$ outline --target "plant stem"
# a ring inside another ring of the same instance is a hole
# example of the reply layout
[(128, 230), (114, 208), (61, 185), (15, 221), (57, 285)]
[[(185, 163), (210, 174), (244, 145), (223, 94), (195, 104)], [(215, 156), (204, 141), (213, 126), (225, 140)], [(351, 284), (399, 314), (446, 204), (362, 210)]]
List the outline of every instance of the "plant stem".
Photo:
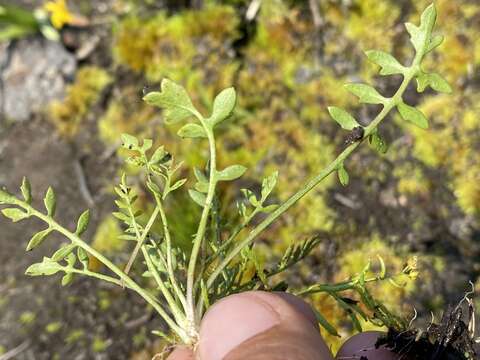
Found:
[(164, 282), (161, 278), (145, 246), (143, 245), (141, 249), (147, 265), (148, 270), (151, 272), (154, 278), (163, 294), (174, 317), (178, 324), (185, 324), (186, 320), (185, 316), (182, 312), (178, 306), (176, 301), (172, 296), (170, 292), (166, 287)]
[(198, 256), (205, 233), (209, 214), (211, 208), (217, 182), (216, 165), (216, 155), (215, 140), (213, 132), (206, 124), (202, 117), (200, 120), (207, 134), (209, 143), (210, 153), (210, 159), (209, 182), (208, 190), (203, 210), (197, 232), (194, 239), (192, 250), (189, 261), (187, 275), (187, 318), (190, 322), (190, 330), (192, 334), (196, 333), (195, 314), (194, 284), (195, 276), (195, 269)]
[(156, 194), (155, 198), (159, 209), (160, 216), (163, 226), (164, 234), (166, 242), (167, 250), (167, 270), (169, 277), (170, 282), (176, 294), (182, 305), (185, 312), (187, 311), (186, 299), (177, 282), (176, 277), (173, 270), (172, 261), (172, 254), (173, 256), (171, 238), (168, 226), (168, 221), (160, 198)]
[[(332, 162), (317, 175), (310, 180), (298, 191), (268, 216), (257, 226), (251, 231), (247, 237), (236, 245), (225, 257), (208, 279), (206, 284), (207, 288), (211, 287), (218, 276), (234, 257), (245, 247), (251, 244), (257, 236), (308, 193), (330, 174), (338, 169), (338, 168), (351, 153), (359, 146), (361, 142), (355, 142), (349, 146), (337, 156), (337, 158)], [(363, 139), (367, 138), (378, 126), (385, 118), (390, 111), (401, 101), (403, 94), (411, 80), (417, 74), (421, 57), (417, 54), (411, 66), (404, 75), (404, 78), (399, 88), (393, 97), (386, 100), (381, 111), (365, 129)]]
[(148, 222), (142, 234), (141, 235), (139, 231), (136, 223), (134, 214), (131, 207), (129, 203), (128, 211), (133, 223), (138, 240), (133, 252), (129, 259), (124, 271), (127, 275), (131, 268), (137, 256), (139, 251), (143, 244), (154, 222), (160, 211), (160, 210), (157, 206), (152, 213)]
[(152, 295), (141, 287), (131, 278), (115, 265), (107, 258), (86, 243), (78, 236), (62, 226), (52, 218), (35, 209), (27, 203), (17, 200), (15, 203), (46, 223), (53, 229), (57, 231), (69, 239), (74, 244), (84, 249), (88, 253), (93, 256), (103, 264), (120, 278), (120, 282), (125, 284), (129, 288), (136, 292), (148, 303), (152, 306), (174, 332), (184, 341), (188, 343), (189, 339), (184, 330), (177, 325)]

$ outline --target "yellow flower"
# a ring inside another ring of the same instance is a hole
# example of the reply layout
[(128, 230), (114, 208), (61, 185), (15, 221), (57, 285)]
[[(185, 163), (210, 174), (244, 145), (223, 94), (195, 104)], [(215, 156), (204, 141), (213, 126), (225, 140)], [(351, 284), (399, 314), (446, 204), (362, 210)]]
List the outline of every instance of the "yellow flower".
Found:
[(55, 28), (60, 29), (66, 24), (70, 23), (74, 17), (69, 10), (65, 0), (54, 0), (48, 2), (44, 5), (44, 9), (51, 14), (51, 20), (52, 24)]

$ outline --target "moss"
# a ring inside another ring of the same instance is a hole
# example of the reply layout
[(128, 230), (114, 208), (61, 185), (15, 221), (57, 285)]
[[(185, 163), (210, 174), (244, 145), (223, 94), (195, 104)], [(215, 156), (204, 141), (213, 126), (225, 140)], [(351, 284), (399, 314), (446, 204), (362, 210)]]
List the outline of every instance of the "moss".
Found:
[(109, 254), (123, 249), (125, 245), (125, 241), (119, 239), (119, 237), (122, 233), (122, 231), (117, 220), (112, 216), (107, 216), (101, 223), (98, 227), (95, 234), (93, 239), (92, 246), (98, 251), (102, 253)]
[(30, 311), (26, 311), (22, 313), (21, 314), (19, 320), (23, 325), (30, 325), (34, 323), (36, 319), (36, 314)]
[[(127, 66), (135, 71), (145, 73), (149, 81), (157, 81), (166, 76), (178, 81), (208, 75), (208, 69), (196, 74), (191, 67), (205, 57), (219, 58), (228, 58), (224, 45), (226, 40), (231, 41), (235, 39), (238, 19), (233, 8), (227, 6), (213, 5), (205, 7), (202, 11), (185, 11), (170, 17), (161, 12), (147, 19), (132, 16), (120, 22), (116, 28), (114, 52), (119, 63)], [(207, 61), (202, 61), (202, 66), (208, 67), (213, 62)]]
[(55, 101), (50, 104), (49, 113), (51, 120), (62, 136), (71, 137), (75, 136), (83, 120), (90, 110), (91, 106), (95, 104), (103, 90), (112, 80), (109, 74), (103, 69), (92, 66), (87, 66), (80, 69), (77, 73), (75, 82), (67, 88), (67, 94), (64, 100), (60, 101)]
[(105, 340), (97, 336), (93, 339), (92, 345), (91, 343), (92, 352), (97, 353), (104, 352), (107, 348), (109, 345), (108, 341)]
[(80, 329), (76, 329), (69, 332), (65, 339), (65, 342), (68, 344), (73, 344), (77, 343), (82, 340), (85, 336), (85, 334), (84, 330)]
[(51, 322), (46, 325), (45, 329), (47, 333), (54, 334), (58, 332), (61, 328), (62, 327), (62, 323), (60, 322)]

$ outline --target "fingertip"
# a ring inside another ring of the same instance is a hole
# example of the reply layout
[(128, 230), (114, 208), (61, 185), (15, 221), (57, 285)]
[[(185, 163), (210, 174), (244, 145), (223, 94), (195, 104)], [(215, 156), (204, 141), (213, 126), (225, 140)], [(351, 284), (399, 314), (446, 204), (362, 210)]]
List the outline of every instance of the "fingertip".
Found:
[(380, 336), (384, 335), (384, 333), (379, 331), (367, 331), (355, 335), (350, 338), (342, 345), (335, 358), (336, 360), (361, 358), (364, 357), (370, 360), (398, 360), (400, 356), (383, 347), (376, 348), (375, 344)]
[(193, 351), (189, 347), (183, 346), (179, 346), (174, 349), (174, 351), (168, 356), (167, 360), (194, 360), (194, 355)]
[(200, 330), (200, 340), (197, 350), (197, 354), (203, 360), (239, 359), (244, 358), (266, 359), (274, 353), (288, 356), (291, 352), (307, 354), (319, 359), (334, 359), (320, 334), (314, 314), (309, 305), (302, 300), (290, 294), (258, 291), (252, 291), (230, 296), (218, 302), (205, 315)]
[(220, 360), (233, 349), (248, 339), (271, 328), (279, 323), (280, 319), (279, 315), (271, 305), (247, 292), (229, 296), (221, 300), (212, 307), (205, 315), (202, 322), (200, 330), (200, 339), (197, 351), (201, 359), (216, 360)]

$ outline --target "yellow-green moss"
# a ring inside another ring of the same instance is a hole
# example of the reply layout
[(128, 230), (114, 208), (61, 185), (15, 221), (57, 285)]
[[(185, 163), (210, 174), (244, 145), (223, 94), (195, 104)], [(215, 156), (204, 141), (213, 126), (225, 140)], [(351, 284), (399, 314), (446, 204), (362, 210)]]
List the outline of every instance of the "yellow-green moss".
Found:
[(122, 231), (117, 220), (112, 216), (108, 216), (101, 222), (97, 229), (93, 239), (92, 246), (98, 251), (106, 254), (118, 251), (122, 249), (125, 245), (125, 241), (118, 238), (122, 233)]
[(68, 87), (66, 97), (61, 101), (55, 101), (50, 104), (49, 111), (50, 118), (60, 133), (67, 137), (71, 137), (76, 134), (82, 121), (87, 114), (98, 99), (102, 91), (112, 80), (109, 74), (104, 70), (100, 68), (92, 66), (87, 66), (80, 69), (77, 73), (75, 82)]

